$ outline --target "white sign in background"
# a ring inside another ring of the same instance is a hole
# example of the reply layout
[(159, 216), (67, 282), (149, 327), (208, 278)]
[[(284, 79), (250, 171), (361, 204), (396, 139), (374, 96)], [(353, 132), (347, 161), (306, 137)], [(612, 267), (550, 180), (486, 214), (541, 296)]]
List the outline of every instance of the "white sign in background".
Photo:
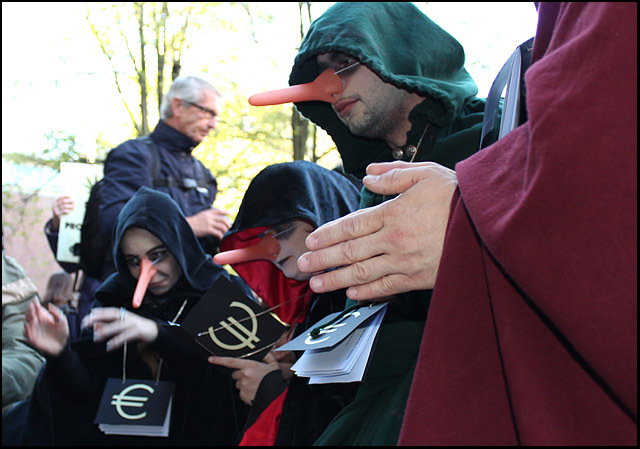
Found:
[(75, 263), (79, 263), (79, 257), (73, 254), (73, 247), (80, 242), (80, 233), (85, 211), (86, 203), (89, 197), (91, 186), (103, 177), (103, 166), (100, 164), (91, 164), (62, 162), (60, 169), (60, 177), (62, 180), (61, 194), (69, 196), (73, 199), (75, 205), (74, 209), (68, 214), (62, 216), (60, 222), (57, 251), (56, 257), (58, 261)]

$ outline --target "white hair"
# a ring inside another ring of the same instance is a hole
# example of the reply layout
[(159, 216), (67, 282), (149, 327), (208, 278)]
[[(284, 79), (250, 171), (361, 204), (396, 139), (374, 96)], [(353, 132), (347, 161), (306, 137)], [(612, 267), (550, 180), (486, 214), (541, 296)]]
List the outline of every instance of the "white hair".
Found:
[(173, 116), (171, 104), (174, 98), (197, 104), (201, 101), (203, 91), (209, 90), (219, 96), (221, 96), (217, 89), (203, 79), (193, 76), (177, 77), (172, 84), (168, 92), (164, 95), (160, 110), (161, 119), (165, 120)]

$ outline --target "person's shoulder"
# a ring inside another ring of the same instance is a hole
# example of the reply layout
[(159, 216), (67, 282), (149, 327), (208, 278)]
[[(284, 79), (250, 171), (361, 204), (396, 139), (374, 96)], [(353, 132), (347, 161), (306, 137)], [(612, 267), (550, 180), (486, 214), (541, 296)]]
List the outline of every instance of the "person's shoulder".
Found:
[(146, 165), (150, 156), (147, 150), (148, 146), (144, 141), (139, 138), (134, 138), (121, 143), (110, 151), (104, 164), (111, 164), (115, 162), (123, 162)]
[(147, 146), (141, 138), (133, 138), (125, 141), (121, 143), (115, 147), (110, 151), (110, 154), (115, 153), (121, 153), (126, 152), (137, 151), (142, 148)]

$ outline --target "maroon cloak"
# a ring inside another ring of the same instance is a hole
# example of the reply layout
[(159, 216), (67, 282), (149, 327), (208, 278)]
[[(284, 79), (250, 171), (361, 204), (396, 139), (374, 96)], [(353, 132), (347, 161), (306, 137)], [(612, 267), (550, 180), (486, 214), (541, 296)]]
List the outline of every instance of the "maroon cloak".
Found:
[(526, 75), (528, 121), (506, 137), (456, 166), (460, 192), (455, 195), (443, 253), (399, 442), (404, 445), (528, 445), (637, 444), (637, 3), (542, 3), (531, 66)]

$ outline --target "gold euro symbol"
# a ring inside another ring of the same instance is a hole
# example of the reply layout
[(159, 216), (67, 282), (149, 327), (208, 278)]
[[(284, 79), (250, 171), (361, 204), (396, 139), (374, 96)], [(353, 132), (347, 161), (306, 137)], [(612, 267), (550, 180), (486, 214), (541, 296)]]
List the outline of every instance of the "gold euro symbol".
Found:
[(122, 418), (130, 420), (135, 420), (144, 418), (147, 414), (146, 412), (136, 415), (128, 415), (122, 408), (123, 406), (134, 407), (143, 407), (148, 399), (148, 397), (134, 396), (127, 396), (130, 391), (141, 388), (147, 390), (150, 394), (154, 394), (154, 390), (151, 386), (144, 384), (133, 384), (122, 390), (120, 394), (113, 395), (111, 405), (115, 405), (117, 412)]
[(249, 315), (251, 322), (251, 331), (250, 331), (233, 317), (228, 317), (229, 324), (225, 321), (220, 322), (221, 326), (239, 340), (240, 343), (233, 345), (227, 344), (220, 341), (215, 334), (213, 327), (208, 327), (208, 333), (213, 342), (223, 349), (232, 350), (238, 350), (248, 346), (251, 349), (255, 348), (254, 344), (260, 341), (256, 334), (258, 329), (258, 324), (256, 316), (251, 308), (245, 304), (240, 302), (235, 301), (230, 304), (230, 307), (238, 307), (244, 309)]

